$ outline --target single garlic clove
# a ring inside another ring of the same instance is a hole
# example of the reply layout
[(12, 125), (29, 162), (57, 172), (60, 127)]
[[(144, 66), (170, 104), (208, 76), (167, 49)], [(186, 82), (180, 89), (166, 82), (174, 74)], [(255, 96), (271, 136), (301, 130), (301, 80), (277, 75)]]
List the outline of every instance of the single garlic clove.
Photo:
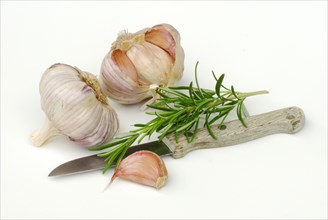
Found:
[(82, 146), (88, 147), (102, 144), (108, 142), (116, 132), (119, 126), (117, 114), (109, 104), (107, 98), (101, 91), (97, 78), (91, 74), (66, 64), (55, 64), (46, 70), (41, 79), (39, 87), (41, 98), (41, 106), (47, 117), (48, 121), (43, 127), (32, 134), (31, 139), (32, 143), (36, 146), (41, 146), (53, 137), (60, 134), (66, 136), (71, 140)]
[(161, 85), (166, 85), (168, 77), (168, 74), (173, 65), (172, 64), (172, 58), (164, 50), (159, 47), (155, 46), (152, 44), (145, 42), (142, 44), (137, 44), (132, 47), (127, 53), (128, 57), (132, 60), (137, 71), (143, 74), (139, 74), (139, 83), (146, 85), (150, 85), (154, 84)]
[(172, 25), (163, 23), (164, 24), (157, 25), (152, 28), (154, 28), (158, 30), (164, 30), (164, 29), (169, 32), (172, 36), (175, 42), (176, 42), (175, 47), (175, 61), (173, 66), (171, 70), (171, 76), (168, 82), (168, 85), (173, 85), (182, 78), (182, 74), (184, 70), (184, 58), (185, 56), (183, 48), (181, 46), (180, 41), (180, 35), (179, 33)]
[(129, 33), (126, 31), (120, 32), (115, 42), (113, 42), (110, 50), (103, 60), (101, 68), (101, 73), (99, 77), (100, 84), (102, 89), (106, 95), (117, 102), (124, 104), (134, 104), (151, 97), (155, 100), (154, 94), (154, 88), (159, 87), (165, 87), (176, 84), (181, 78), (184, 70), (184, 52), (180, 42), (180, 34), (174, 27), (168, 24), (160, 24), (152, 27), (143, 29), (135, 33)]
[(113, 60), (117, 65), (121, 71), (131, 79), (131, 80), (136, 81), (138, 80), (137, 72), (133, 64), (127, 55), (125, 51), (118, 50), (114, 50), (111, 55)]
[(156, 154), (150, 151), (139, 151), (130, 155), (123, 160), (122, 160), (117, 169), (111, 179), (111, 183), (118, 177), (141, 184), (153, 187), (159, 189), (164, 186), (167, 180), (168, 176), (167, 170), (164, 161)]
[(174, 39), (172, 35), (166, 29), (159, 25), (155, 26), (149, 31), (145, 33), (145, 41), (149, 42), (162, 48), (163, 49), (175, 60), (176, 56), (175, 52), (176, 44)]
[[(115, 60), (112, 59), (112, 53), (107, 54), (102, 63), (101, 69), (101, 73), (99, 76), (99, 82), (101, 87), (105, 94), (117, 102), (124, 104), (131, 104), (136, 103), (141, 101), (147, 97), (148, 90), (148, 86), (139, 85), (138, 80), (134, 80), (134, 74), (129, 72), (129, 73), (117, 64)], [(116, 60), (121, 58), (115, 57)], [(119, 56), (119, 54), (115, 54), (115, 56)]]

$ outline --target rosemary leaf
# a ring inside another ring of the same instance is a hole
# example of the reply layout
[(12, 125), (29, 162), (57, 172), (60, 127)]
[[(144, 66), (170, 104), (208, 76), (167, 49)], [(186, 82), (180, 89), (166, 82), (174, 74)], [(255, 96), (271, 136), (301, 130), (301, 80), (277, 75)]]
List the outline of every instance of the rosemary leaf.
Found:
[(206, 119), (205, 124), (207, 129), (209, 133), (212, 137), (213, 139), (217, 139), (217, 138), (212, 129), (209, 123), (208, 122), (209, 117), (209, 113), (206, 114)]
[(200, 117), (198, 117), (198, 119), (196, 121), (195, 127), (193, 133), (191, 141), (192, 142), (195, 140), (197, 132), (198, 132), (198, 128)]
[(234, 88), (235, 87), (231, 86), (231, 92), (234, 97), (239, 100), (239, 98), (236, 93), (235, 94)]
[(186, 128), (190, 127), (189, 126), (194, 124), (197, 119), (196, 117), (195, 119), (194, 119), (186, 124), (180, 127), (176, 130), (178, 132), (186, 130)]
[(243, 118), (242, 111), (242, 107), (241, 106), (242, 102), (239, 102), (237, 106), (237, 115), (239, 120), (240, 120), (244, 127), (248, 127), (247, 126)]
[(161, 107), (157, 105), (147, 105), (147, 107), (154, 109), (165, 111), (172, 111), (172, 109), (170, 108)]
[(203, 98), (202, 92), (198, 82), (198, 78), (197, 74), (198, 76), (197, 71), (199, 62), (197, 62), (195, 68), (195, 79), (198, 90), (201, 97)]
[(216, 92), (217, 95), (219, 99), (223, 98), (221, 96), (220, 89), (221, 91), (222, 83), (224, 78), (224, 74), (222, 74), (217, 81), (215, 88)]
[(194, 99), (195, 94), (193, 92), (192, 83), (193, 85), (192, 81), (189, 86), (189, 90), (188, 88), (189, 92), (189, 95), (191, 99), (192, 100), (194, 105), (196, 105), (196, 103)]
[(116, 159), (115, 171), (116, 171), (118, 167), (126, 152), (129, 147), (129, 145), (125, 145), (127, 146), (124, 146), (123, 150), (120, 154), (117, 160)]
[(126, 146), (119, 148), (118, 148), (111, 154), (110, 154), (108, 158), (110, 159), (107, 162), (107, 164), (103, 170), (103, 173), (105, 173), (110, 167), (113, 163), (116, 158), (118, 157), (122, 150), (123, 151), (125, 147)]
[(129, 138), (124, 138), (126, 139), (121, 139), (117, 141), (110, 142), (110, 143), (98, 146), (87, 148), (91, 151), (98, 151), (112, 147), (124, 142)]
[(215, 80), (217, 81), (218, 80), (213, 70), (212, 69), (212, 74)]

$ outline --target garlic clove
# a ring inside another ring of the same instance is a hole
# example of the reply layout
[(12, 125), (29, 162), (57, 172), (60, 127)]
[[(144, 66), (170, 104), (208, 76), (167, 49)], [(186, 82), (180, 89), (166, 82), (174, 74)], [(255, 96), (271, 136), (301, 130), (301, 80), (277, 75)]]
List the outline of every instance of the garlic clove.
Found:
[(145, 39), (146, 41), (151, 43), (160, 47), (168, 53), (169, 53), (171, 57), (175, 60), (176, 56), (175, 51), (176, 44), (175, 41), (170, 33), (160, 25), (158, 25), (154, 27), (145, 34)]
[(101, 68), (101, 73), (99, 76), (99, 83), (104, 93), (112, 99), (119, 103), (126, 104), (131, 104), (139, 102), (148, 97), (148, 86), (141, 86), (138, 81), (132, 79), (117, 66), (115, 62), (111, 58), (111, 54), (108, 54), (103, 60)]
[(176, 44), (175, 51), (175, 61), (173, 66), (171, 70), (171, 76), (168, 81), (168, 85), (173, 85), (182, 78), (182, 74), (184, 70), (184, 60), (185, 54), (180, 42), (181, 41), (179, 32), (171, 25), (166, 23), (162, 23), (153, 27), (154, 28), (157, 30), (164, 30), (164, 29), (169, 32), (172, 36)]
[(172, 58), (161, 48), (147, 42), (146, 42), (141, 45), (139, 44), (133, 46), (127, 53), (128, 57), (133, 61), (135, 67), (138, 72), (144, 74), (139, 74), (139, 83), (142, 85), (149, 85), (154, 84), (161, 85), (165, 85), (167, 80), (169, 71), (172, 67)]
[(184, 70), (184, 60), (185, 56), (184, 51), (181, 45), (180, 41), (180, 34), (172, 25), (164, 23), (159, 25), (154, 26), (154, 28), (159, 29), (164, 29), (168, 31), (172, 36), (175, 42), (176, 42), (175, 53), (175, 61), (173, 66), (171, 70), (171, 76), (168, 81), (168, 85), (173, 85), (182, 78), (182, 74)]
[(133, 64), (127, 55), (125, 51), (118, 50), (114, 50), (111, 55), (113, 60), (115, 63), (124, 74), (128, 76), (131, 80), (136, 81), (138, 80), (138, 78), (136, 70)]
[(168, 176), (167, 170), (164, 161), (156, 154), (150, 151), (139, 151), (130, 155), (121, 161), (117, 169), (113, 175), (111, 179), (111, 183), (118, 177), (141, 184), (153, 187), (159, 189), (164, 186), (167, 180)]

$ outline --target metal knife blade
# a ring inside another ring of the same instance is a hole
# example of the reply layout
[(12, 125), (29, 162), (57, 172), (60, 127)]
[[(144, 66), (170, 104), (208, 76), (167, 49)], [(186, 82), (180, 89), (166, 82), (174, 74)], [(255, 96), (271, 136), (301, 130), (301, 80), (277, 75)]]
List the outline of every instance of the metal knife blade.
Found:
[[(102, 169), (105, 167), (106, 163), (103, 158), (99, 157), (95, 154), (96, 155), (92, 155), (72, 160), (60, 165), (50, 172), (48, 176), (50, 177), (55, 176), (60, 176), (78, 173), (88, 172), (89, 171)], [(135, 152), (143, 150), (151, 151), (161, 156), (170, 155), (172, 154), (171, 150), (166, 146), (166, 144), (160, 141), (153, 141), (147, 143), (136, 145), (129, 148), (124, 156), (124, 158)]]

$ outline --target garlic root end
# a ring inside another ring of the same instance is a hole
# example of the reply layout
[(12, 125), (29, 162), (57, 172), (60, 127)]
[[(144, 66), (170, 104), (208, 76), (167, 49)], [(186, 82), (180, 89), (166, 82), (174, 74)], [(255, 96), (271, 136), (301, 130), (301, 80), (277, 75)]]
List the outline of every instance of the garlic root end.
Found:
[(161, 176), (163, 177), (159, 177), (156, 182), (156, 186), (155, 184), (156, 189), (159, 189), (165, 185), (168, 178), (168, 176)]
[(50, 140), (54, 137), (61, 134), (60, 133), (55, 127), (54, 127), (50, 121), (47, 121), (44, 125), (44, 126), (32, 133), (30, 139), (33, 145), (40, 147)]
[(112, 179), (104, 188), (103, 191), (104, 192), (109, 188), (113, 181)]

